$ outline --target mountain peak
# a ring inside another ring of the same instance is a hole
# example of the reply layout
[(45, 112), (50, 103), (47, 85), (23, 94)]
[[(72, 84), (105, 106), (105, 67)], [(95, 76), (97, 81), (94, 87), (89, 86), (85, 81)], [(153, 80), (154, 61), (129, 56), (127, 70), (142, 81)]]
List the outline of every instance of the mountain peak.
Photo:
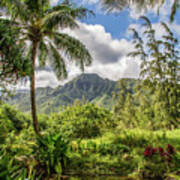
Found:
[(102, 78), (97, 74), (93, 73), (92, 73), (82, 73), (82, 74), (75, 78), (76, 79), (104, 79)]
[[(89, 74), (85, 73), (84, 73), (79, 76), (75, 78), (71, 81), (67, 83), (63, 86), (60, 86), (54, 89), (48, 87), (46, 88), (39, 88), (36, 92), (37, 97), (38, 111), (41, 112), (47, 112), (45, 113), (56, 111), (58, 110), (59, 106), (68, 105), (73, 104), (74, 100), (78, 99), (82, 100), (81, 99), (85, 98), (86, 101), (89, 102), (97, 103), (102, 105), (105, 107), (111, 108), (112, 106), (112, 100), (111, 102), (112, 94), (113, 92), (117, 92), (118, 88), (116, 87), (117, 83), (117, 82), (109, 80), (110, 79), (105, 79), (94, 73)], [(16, 104), (18, 108), (22, 110), (23, 111), (29, 111), (30, 109), (30, 102), (29, 100), (30, 96), (28, 91), (28, 93), (24, 95), (23, 93), (19, 92), (12, 98), (10, 104)]]

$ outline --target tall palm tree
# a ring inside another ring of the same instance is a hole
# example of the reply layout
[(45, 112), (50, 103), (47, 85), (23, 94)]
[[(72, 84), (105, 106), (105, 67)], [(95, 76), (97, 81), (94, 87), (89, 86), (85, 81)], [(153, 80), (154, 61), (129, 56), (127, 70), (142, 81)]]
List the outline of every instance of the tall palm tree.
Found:
[(62, 28), (68, 28), (72, 29), (78, 27), (77, 19), (81, 18), (86, 17), (89, 11), (87, 9), (70, 4), (67, 0), (59, 5), (51, 7), (50, 0), (1, 0), (8, 14), (11, 18), (12, 26), (15, 26), (19, 28), (20, 38), (20, 42), (26, 44), (26, 51), (25, 55), (29, 58), (31, 68), (30, 73), (27, 74), (30, 80), (31, 107), (32, 114), (33, 124), (34, 129), (37, 135), (40, 135), (40, 131), (38, 121), (36, 108), (35, 85), (35, 70), (37, 65), (36, 60), (39, 59), (39, 66), (44, 66), (48, 63), (53, 69), (59, 79), (67, 77), (67, 74), (65, 58), (71, 60), (75, 60), (82, 70), (84, 70), (84, 65), (90, 65), (92, 60), (91, 56), (85, 46), (78, 40), (72, 37), (67, 34), (62, 32)]

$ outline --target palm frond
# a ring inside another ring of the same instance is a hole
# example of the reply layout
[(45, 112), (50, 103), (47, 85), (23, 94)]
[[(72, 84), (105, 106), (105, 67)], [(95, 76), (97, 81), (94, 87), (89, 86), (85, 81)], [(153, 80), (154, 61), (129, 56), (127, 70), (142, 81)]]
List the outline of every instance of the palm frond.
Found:
[(46, 61), (48, 56), (49, 50), (46, 44), (42, 41), (41, 41), (39, 45), (39, 66), (42, 67), (46, 65)]
[(63, 10), (55, 11), (52, 12), (47, 14), (42, 20), (42, 24), (43, 24), (44, 31), (48, 31), (49, 29), (52, 30), (53, 28), (57, 28), (59, 26), (62, 28), (67, 28), (67, 27), (72, 29), (78, 27), (78, 25), (75, 20), (71, 15), (69, 12), (64, 9)]
[(149, 28), (151, 30), (152, 29), (152, 25), (149, 19), (145, 16), (141, 16), (140, 19), (144, 21), (143, 27), (144, 26), (145, 26)]
[(158, 6), (158, 10), (161, 6), (165, 1), (166, 0), (102, 0), (100, 1), (103, 8), (106, 9), (107, 12), (111, 12), (115, 11), (113, 12), (122, 11), (124, 9), (129, 8), (133, 6), (134, 6), (137, 8), (135, 9), (142, 10), (150, 8), (153, 8)]
[[(31, 43), (29, 46), (29, 48), (28, 46), (26, 53), (27, 51), (26, 56), (26, 58), (30, 60), (32, 55), (32, 51), (33, 47)], [(32, 62), (31, 61), (31, 63), (32, 63)]]
[(173, 5), (171, 9), (170, 22), (173, 22), (174, 20), (174, 16), (175, 18), (176, 13), (180, 6), (180, 1), (178, 0), (174, 0), (174, 1)]
[(30, 14), (28, 9), (26, 5), (20, 0), (1, 0), (2, 2), (3, 7), (5, 7), (7, 11), (7, 13), (11, 15), (12, 19), (18, 18), (24, 21), (28, 20), (28, 18), (29, 14)]
[(30, 12), (34, 14), (37, 18), (42, 17), (44, 16), (44, 12), (51, 7), (50, 4), (50, 0), (26, 0), (25, 3), (27, 7), (30, 11)]
[(122, 1), (118, 0), (101, 0), (102, 7), (108, 12), (119, 11), (123, 10), (123, 9), (128, 7), (129, 6), (129, 2), (131, 1), (127, 0), (120, 0)]
[(66, 54), (71, 60), (75, 60), (78, 65), (80, 65), (81, 70), (84, 71), (84, 65), (90, 65), (92, 60), (92, 58), (90, 54), (84, 44), (83, 44), (78, 40), (66, 34), (62, 33), (54, 33), (54, 42), (57, 46), (59, 48), (62, 50), (64, 50)]
[(87, 8), (79, 7), (77, 8), (72, 6), (71, 4), (62, 4), (57, 6), (50, 8), (52, 9), (47, 10), (46, 15), (43, 20), (43, 24), (47, 27), (51, 29), (54, 27), (56, 27), (58, 25), (62, 28), (67, 28), (65, 27), (72, 28), (78, 27), (78, 26), (76, 22), (77, 19), (81, 19), (87, 17), (90, 13), (92, 16), (93, 12), (86, 9)]
[(58, 79), (62, 79), (67, 78), (67, 73), (65, 61), (63, 57), (62, 57), (54, 46), (51, 42), (49, 42), (49, 46), (50, 50), (49, 54), (51, 54), (52, 58), (51, 57), (50, 63)]
[(169, 36), (173, 36), (173, 34), (167, 24), (163, 22), (161, 22), (162, 27), (165, 29), (166, 33), (168, 33)]

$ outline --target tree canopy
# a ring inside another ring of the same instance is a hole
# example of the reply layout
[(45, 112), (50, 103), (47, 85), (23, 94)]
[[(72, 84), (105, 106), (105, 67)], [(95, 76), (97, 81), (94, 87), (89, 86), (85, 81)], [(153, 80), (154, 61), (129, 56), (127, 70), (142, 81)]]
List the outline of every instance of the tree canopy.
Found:
[[(115, 12), (122, 11), (124, 9), (134, 7), (138, 10), (146, 10), (154, 8), (157, 8), (158, 11), (165, 2), (167, 2), (164, 0), (101, 0), (100, 2), (105, 10), (108, 12)], [(173, 21), (177, 11), (180, 5), (180, 1), (178, 0), (173, 0), (173, 4), (171, 10), (170, 20), (171, 22)]]
[[(59, 79), (67, 77), (66, 59), (71, 61), (75, 60), (76, 64), (83, 70), (85, 65), (90, 65), (92, 59), (85, 45), (75, 38), (70, 36), (67, 34), (62, 32), (62, 29), (67, 28), (73, 29), (78, 27), (78, 23), (77, 20), (81, 19), (87, 16), (91, 12), (82, 7), (76, 7), (73, 3), (72, 5), (69, 1), (65, 1), (58, 5), (52, 7), (50, 4), (50, 0), (17, 0), (13, 1), (9, 0), (2, 0), (2, 4), (4, 7), (6, 12), (10, 18), (10, 24), (12, 28), (17, 28), (19, 36), (17, 38), (21, 45), (24, 47), (23, 56), (27, 58), (29, 64), (30, 70), (28, 74), (25, 74), (30, 78), (31, 99), (32, 113), (34, 128), (37, 134), (39, 134), (39, 129), (36, 111), (35, 86), (35, 71), (37, 63), (37, 57), (40, 68), (47, 65), (52, 67), (55, 73)], [(8, 51), (4, 53), (8, 56)], [(0, 20), (5, 20), (2, 17)], [(19, 62), (16, 60), (15, 64)], [(13, 39), (13, 36), (10, 37)]]

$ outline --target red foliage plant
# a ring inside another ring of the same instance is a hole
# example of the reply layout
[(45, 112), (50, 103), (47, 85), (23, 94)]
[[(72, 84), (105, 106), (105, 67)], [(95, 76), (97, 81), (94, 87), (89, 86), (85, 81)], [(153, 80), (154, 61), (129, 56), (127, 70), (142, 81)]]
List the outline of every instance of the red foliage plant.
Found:
[(157, 149), (158, 148), (154, 148), (150, 146), (149, 146), (145, 149), (144, 154), (145, 157), (151, 157), (156, 154), (158, 154), (162, 157), (164, 158), (167, 157), (167, 160), (171, 160), (171, 156), (175, 153), (175, 150), (173, 146), (169, 144), (168, 145), (166, 149), (167, 151), (166, 153), (162, 147), (160, 147)]

